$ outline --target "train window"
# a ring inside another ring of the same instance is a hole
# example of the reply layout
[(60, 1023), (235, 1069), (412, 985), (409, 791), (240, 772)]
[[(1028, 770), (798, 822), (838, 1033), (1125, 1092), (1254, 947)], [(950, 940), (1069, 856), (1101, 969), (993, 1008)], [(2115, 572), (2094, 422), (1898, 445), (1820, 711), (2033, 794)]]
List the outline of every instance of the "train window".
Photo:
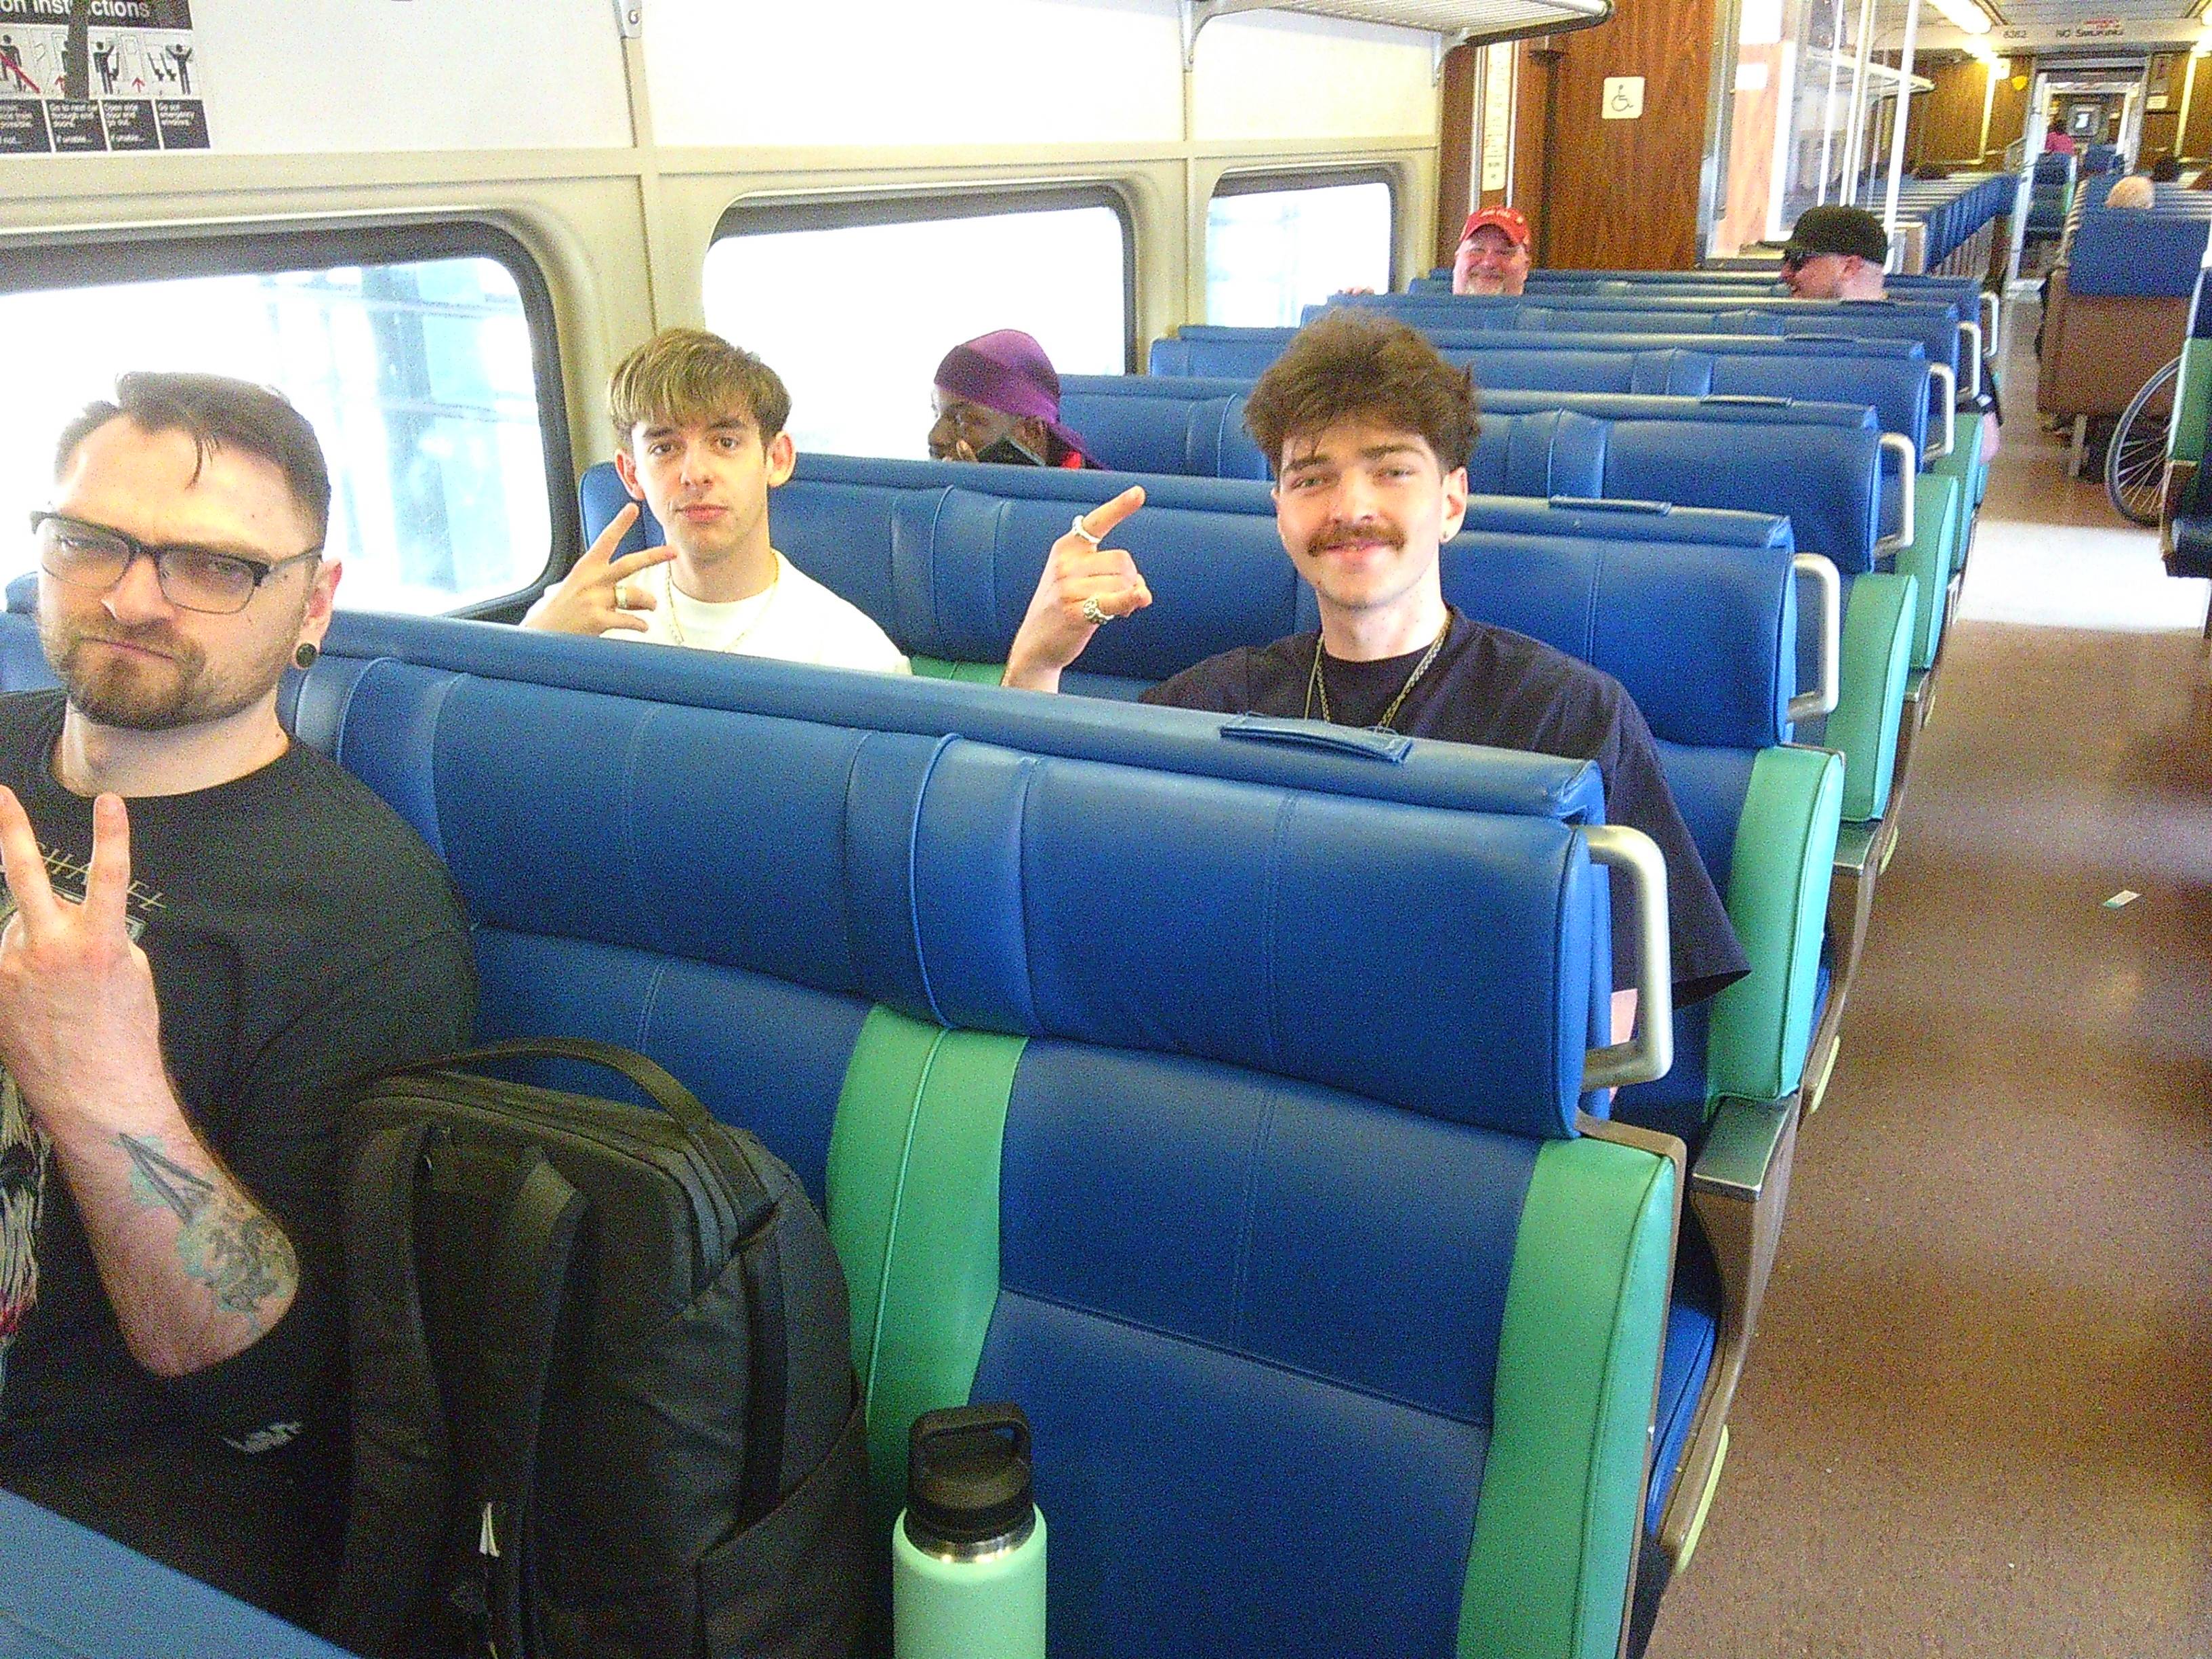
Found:
[[(50, 498), (54, 434), (85, 403), (110, 395), (118, 373), (144, 368), (219, 372), (281, 389), (316, 427), (331, 469), (333, 492), (327, 547), (345, 563), (341, 605), (423, 612), (482, 608), (532, 586), (548, 567), (554, 547), (576, 539), (568, 436), (544, 285), (521, 246), (488, 227), (442, 226), (86, 246), (0, 248), (0, 337), (9, 342), (11, 395), (0, 418), (0, 498), (29, 507)], [(20, 574), (32, 562), (27, 538), (0, 539), (0, 578)]]
[(1206, 252), (1206, 319), (1209, 324), (1236, 325), (1296, 325), (1304, 307), (1352, 287), (1388, 292), (1393, 286), (1395, 194), (1387, 174), (1370, 173), (1291, 179), (1279, 175), (1231, 176), (1221, 180), (1209, 205)]
[(1061, 374), (1122, 374), (1133, 363), (1133, 243), (1127, 206), (1113, 191), (1093, 188), (1043, 192), (803, 204), (740, 204), (725, 215), (703, 267), (703, 309), (708, 325), (736, 343), (759, 349), (793, 394), (790, 428), (800, 450), (915, 458), (926, 456), (933, 371), (952, 344), (998, 328), (1021, 328), (1036, 337)]

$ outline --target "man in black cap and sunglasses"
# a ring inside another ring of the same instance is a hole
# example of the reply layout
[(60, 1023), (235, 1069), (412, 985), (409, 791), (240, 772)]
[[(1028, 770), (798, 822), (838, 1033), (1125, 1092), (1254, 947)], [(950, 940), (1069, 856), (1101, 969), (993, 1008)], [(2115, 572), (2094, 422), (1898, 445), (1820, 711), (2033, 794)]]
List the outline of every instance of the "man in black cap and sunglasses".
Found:
[(1808, 208), (1801, 215), (1782, 253), (1782, 280), (1795, 298), (1869, 301), (1884, 299), (1888, 239), (1878, 218), (1860, 208), (1831, 204)]
[[(1880, 220), (1864, 209), (1826, 204), (1804, 210), (1782, 252), (1781, 276), (1794, 298), (1878, 302), (1887, 298), (1885, 269), (1890, 242)], [(1991, 418), (1981, 423), (1981, 460), (1985, 466), (1997, 453), (2002, 414), (1996, 394), (1994, 364), (1984, 363), (1983, 392), (1978, 398), (1960, 398), (1961, 415), (1988, 413)]]
[(329, 622), (339, 566), (323, 551), (331, 487), (312, 427), (276, 393), (210, 375), (128, 374), (60, 437), (52, 508), (33, 514), (41, 644), (64, 688), (0, 699), (0, 1484), (295, 1621), (312, 1620), (340, 1520), (344, 1324), (338, 1273), (341, 1149), (336, 1092), (376, 1067), (460, 1045), (470, 1036), (476, 988), (465, 922), (446, 872), (416, 834), (361, 783), (284, 732), (275, 710), (284, 670), (312, 662)]

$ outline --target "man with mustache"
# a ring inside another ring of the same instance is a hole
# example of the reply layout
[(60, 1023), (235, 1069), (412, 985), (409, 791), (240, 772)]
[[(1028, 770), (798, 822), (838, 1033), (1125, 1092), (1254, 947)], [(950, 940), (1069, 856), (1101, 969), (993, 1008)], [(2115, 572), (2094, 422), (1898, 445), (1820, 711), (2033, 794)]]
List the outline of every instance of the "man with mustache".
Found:
[[(1277, 524), (1286, 553), (1318, 600), (1320, 630), (1208, 659), (1146, 691), (1144, 701), (1189, 708), (1296, 717), (1595, 761), (1604, 779), (1608, 821), (1643, 830), (1666, 855), (1677, 1005), (1710, 996), (1748, 972), (1748, 963), (1664, 780), (1650, 728), (1625, 690), (1612, 677), (1537, 641), (1460, 615), (1443, 598), (1440, 548), (1461, 530), (1468, 502), (1466, 465), (1476, 429), (1473, 384), (1410, 326), (1340, 309), (1310, 324), (1253, 388), (1246, 414), (1254, 438), (1275, 463)], [(1133, 558), (1099, 542), (1143, 503), (1139, 487), (1086, 514), (1055, 544), (1009, 654), (1005, 684), (1051, 691), (1100, 627), (1150, 605), (1152, 598)], [(1633, 1018), (1633, 935), (1625, 912), (1626, 883), (1614, 883), (1615, 1034), (1625, 1036)]]
[(615, 550), (638, 518), (636, 505), (623, 507), (568, 574), (526, 614), (523, 627), (645, 641), (830, 666), (905, 673), (911, 665), (871, 617), (792, 565), (771, 544), (769, 498), (793, 472), (796, 449), (785, 425), (792, 403), (781, 379), (759, 358), (704, 330), (666, 329), (629, 356), (611, 376), (607, 400), (617, 450), (615, 465), (631, 501), (650, 507), (669, 544), (617, 558)]
[(393, 811), (331, 761), (290, 739), (275, 712), (284, 669), (314, 660), (341, 572), (324, 550), (331, 486), (313, 428), (276, 393), (211, 375), (128, 374), (61, 434), (52, 508), (33, 514), (41, 643), (64, 689), (0, 696), (0, 1485), (288, 1618), (311, 1620), (342, 1520), (344, 1328), (338, 1256), (342, 1149), (336, 1094), (371, 1070), (463, 1045), (471, 1029), (476, 986), (465, 920), (442, 866)]

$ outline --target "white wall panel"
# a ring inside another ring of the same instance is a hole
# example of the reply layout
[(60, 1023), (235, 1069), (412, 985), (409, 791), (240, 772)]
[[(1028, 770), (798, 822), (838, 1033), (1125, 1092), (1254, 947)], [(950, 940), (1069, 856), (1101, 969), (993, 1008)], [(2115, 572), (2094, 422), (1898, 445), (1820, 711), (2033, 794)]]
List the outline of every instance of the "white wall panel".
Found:
[(612, 0), (217, 0), (193, 8), (196, 46), (207, 92), (211, 138), (217, 152), (264, 153), (621, 147), (629, 137), (621, 49)]
[(1231, 15), (1207, 25), (1199, 40), (1194, 96), (1195, 137), (1199, 141), (1322, 139), (1435, 132), (1437, 94), (1433, 82), (1435, 36), (1425, 33), (1279, 14)]
[(1182, 135), (1179, 35), (1174, 0), (833, 0), (832, 3), (789, 4), (781, 0), (645, 0), (644, 37), (656, 139), (664, 145), (922, 147), (958, 144), (1176, 143)]

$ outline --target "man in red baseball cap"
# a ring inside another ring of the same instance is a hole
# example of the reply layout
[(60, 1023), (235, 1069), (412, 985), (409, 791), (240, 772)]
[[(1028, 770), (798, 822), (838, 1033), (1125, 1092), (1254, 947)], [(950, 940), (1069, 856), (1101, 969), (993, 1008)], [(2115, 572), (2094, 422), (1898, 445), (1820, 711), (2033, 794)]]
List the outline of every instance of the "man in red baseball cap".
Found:
[(1453, 292), (1458, 295), (1521, 295), (1531, 265), (1531, 230), (1526, 214), (1513, 207), (1501, 206), (1479, 210), (1468, 216), (1453, 265)]

